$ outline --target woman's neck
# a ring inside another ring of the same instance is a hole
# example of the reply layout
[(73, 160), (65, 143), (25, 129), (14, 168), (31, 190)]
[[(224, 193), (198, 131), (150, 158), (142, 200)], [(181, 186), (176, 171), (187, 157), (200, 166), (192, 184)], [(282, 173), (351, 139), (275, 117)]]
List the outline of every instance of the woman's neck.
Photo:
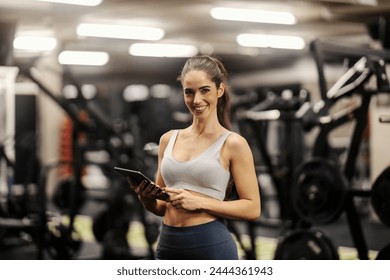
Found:
[(217, 121), (211, 122), (210, 121), (204, 122), (194, 119), (193, 124), (189, 127), (189, 131), (198, 137), (200, 137), (204, 135), (208, 135), (218, 133), (218, 134), (224, 129), (221, 124)]

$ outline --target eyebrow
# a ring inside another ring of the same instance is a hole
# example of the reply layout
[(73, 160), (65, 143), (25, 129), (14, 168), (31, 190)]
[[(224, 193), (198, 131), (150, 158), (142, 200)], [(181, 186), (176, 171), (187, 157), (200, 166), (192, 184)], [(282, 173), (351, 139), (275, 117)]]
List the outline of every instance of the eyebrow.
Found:
[[(198, 89), (203, 90), (201, 89), (211, 88), (211, 86), (207, 85), (203, 86), (202, 86)], [(185, 92), (187, 90), (192, 90), (192, 88), (184, 88)]]

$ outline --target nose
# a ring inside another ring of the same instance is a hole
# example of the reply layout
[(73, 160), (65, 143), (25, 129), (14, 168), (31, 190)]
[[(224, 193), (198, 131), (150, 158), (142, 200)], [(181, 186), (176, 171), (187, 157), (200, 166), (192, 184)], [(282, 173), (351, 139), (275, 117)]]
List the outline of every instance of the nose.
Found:
[(194, 96), (193, 103), (195, 104), (199, 104), (201, 102), (202, 98), (200, 93), (198, 92), (196, 92)]

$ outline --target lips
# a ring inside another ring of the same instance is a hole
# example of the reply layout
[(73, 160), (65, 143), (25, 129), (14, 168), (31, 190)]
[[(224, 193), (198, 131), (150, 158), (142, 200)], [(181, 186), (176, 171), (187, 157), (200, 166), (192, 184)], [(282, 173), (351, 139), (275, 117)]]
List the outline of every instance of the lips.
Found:
[(207, 107), (207, 105), (202, 105), (204, 106), (194, 106), (193, 109), (196, 114), (199, 114), (205, 111)]

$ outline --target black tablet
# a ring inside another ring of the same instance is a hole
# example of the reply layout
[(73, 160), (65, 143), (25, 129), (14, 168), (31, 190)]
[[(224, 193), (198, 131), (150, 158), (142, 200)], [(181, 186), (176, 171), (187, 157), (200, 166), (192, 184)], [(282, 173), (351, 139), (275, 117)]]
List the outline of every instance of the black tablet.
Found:
[[(151, 184), (152, 180), (150, 179), (140, 171), (127, 169), (118, 167), (114, 167), (114, 170), (118, 173), (127, 178), (130, 177), (138, 184), (140, 184), (143, 182), (141, 181), (146, 181)], [(169, 197), (169, 195), (165, 192), (161, 190), (157, 192), (156, 197), (158, 199), (163, 200), (167, 200)], [(157, 185), (154, 186), (158, 187)]]
[(118, 167), (114, 167), (114, 170), (123, 176), (127, 178), (127, 177), (131, 177), (137, 184), (139, 184), (143, 181), (147, 181), (149, 183), (153, 181), (141, 172), (139, 171), (122, 168)]

